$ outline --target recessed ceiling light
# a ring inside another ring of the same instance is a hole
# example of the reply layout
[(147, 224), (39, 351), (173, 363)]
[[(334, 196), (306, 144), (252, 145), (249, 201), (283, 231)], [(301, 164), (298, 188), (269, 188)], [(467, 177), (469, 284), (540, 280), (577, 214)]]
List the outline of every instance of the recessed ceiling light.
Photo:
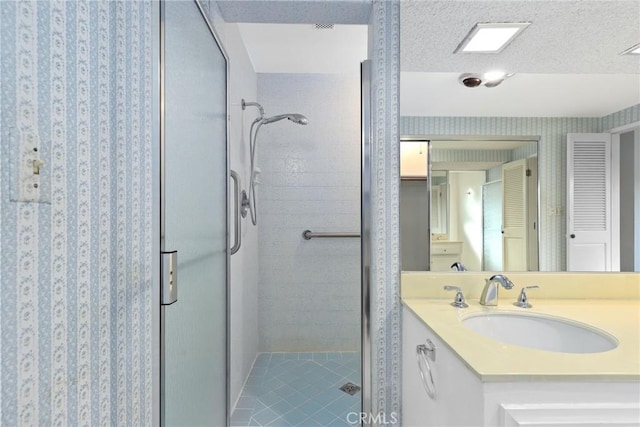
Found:
[(637, 44), (624, 51), (619, 54), (623, 55), (640, 55), (640, 43)]
[(497, 53), (501, 51), (518, 35), (528, 26), (532, 23), (529, 22), (522, 22), (518, 23), (477, 23), (455, 50), (454, 53)]

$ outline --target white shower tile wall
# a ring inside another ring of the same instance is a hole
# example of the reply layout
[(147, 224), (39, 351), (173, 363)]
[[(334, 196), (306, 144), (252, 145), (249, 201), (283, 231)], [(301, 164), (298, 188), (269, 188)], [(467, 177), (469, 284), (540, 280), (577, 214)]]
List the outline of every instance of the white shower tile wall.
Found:
[(257, 138), (257, 164), (262, 172), (259, 176), (258, 207), (260, 272), (259, 287), (259, 351), (352, 351), (360, 349), (360, 239), (341, 238), (304, 240), (301, 233), (307, 229), (314, 231), (360, 231), (360, 88), (358, 75), (299, 74), (258, 74), (258, 98), (268, 116), (285, 113), (300, 113), (308, 116), (309, 124), (303, 127), (286, 120), (263, 126)]
[[(125, 2), (4, 1), (0, 3), (1, 89), (0, 224), (2, 264), (0, 282), (0, 426), (29, 425), (151, 425), (152, 421), (152, 253), (151, 152), (152, 144), (152, 3), (148, 1)], [(15, 202), (8, 197), (17, 157), (35, 148), (44, 161), (42, 189), (50, 193), (49, 203)]]

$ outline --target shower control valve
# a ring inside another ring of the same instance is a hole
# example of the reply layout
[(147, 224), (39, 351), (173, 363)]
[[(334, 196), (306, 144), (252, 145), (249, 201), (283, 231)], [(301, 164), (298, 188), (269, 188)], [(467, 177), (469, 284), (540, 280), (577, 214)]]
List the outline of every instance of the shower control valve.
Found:
[(249, 199), (245, 190), (242, 190), (241, 194), (240, 209), (240, 213), (243, 219), (244, 218), (245, 218), (250, 208), (250, 203)]

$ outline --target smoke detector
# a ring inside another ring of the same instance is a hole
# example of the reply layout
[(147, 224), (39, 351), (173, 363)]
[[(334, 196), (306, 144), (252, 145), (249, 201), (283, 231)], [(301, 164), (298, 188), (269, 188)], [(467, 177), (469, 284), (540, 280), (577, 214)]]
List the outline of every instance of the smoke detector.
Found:
[(459, 79), (458, 79), (460, 83), (466, 87), (473, 88), (480, 86), (482, 84), (482, 80), (481, 76), (473, 73), (467, 73), (460, 75)]
[(465, 73), (460, 75), (458, 79), (459, 83), (466, 87), (471, 88), (482, 86), (490, 88), (495, 87), (502, 83), (506, 79), (514, 75), (514, 73), (506, 73), (498, 71), (492, 71), (483, 74), (475, 73)]

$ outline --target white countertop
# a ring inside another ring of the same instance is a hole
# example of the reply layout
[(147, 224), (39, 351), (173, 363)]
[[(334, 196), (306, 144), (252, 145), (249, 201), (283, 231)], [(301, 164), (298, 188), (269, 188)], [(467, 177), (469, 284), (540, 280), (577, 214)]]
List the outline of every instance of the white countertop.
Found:
[[(635, 299), (628, 300), (620, 299), (575, 300), (567, 299), (537, 299), (531, 309), (521, 309), (513, 306), (511, 298), (500, 301), (498, 307), (487, 307), (480, 305), (477, 299), (467, 300), (468, 308), (455, 308), (450, 305), (451, 299), (412, 297), (402, 299), (403, 304), (417, 316), (430, 329), (483, 381), (524, 381), (541, 380), (584, 381), (640, 381), (640, 302)], [(551, 352), (502, 343), (472, 331), (462, 324), (461, 319), (472, 314), (495, 311), (522, 313), (524, 310), (528, 313), (554, 316), (584, 323), (600, 329), (614, 336), (620, 342), (615, 349), (605, 352), (584, 354)]]

